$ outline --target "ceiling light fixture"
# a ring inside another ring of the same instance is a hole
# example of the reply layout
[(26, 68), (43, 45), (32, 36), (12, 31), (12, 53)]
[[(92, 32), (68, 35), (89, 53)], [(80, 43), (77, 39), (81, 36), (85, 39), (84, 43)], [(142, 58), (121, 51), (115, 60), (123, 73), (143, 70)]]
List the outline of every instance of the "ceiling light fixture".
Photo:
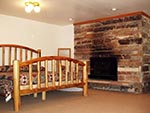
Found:
[(71, 17), (70, 16), (69, 21), (73, 21), (73, 18)]
[(25, 3), (25, 10), (28, 14), (29, 13), (33, 10), (37, 13), (41, 12), (40, 11), (40, 5), (38, 1), (34, 0), (26, 0)]
[(110, 9), (113, 11), (114, 11), (118, 10), (115, 8)]

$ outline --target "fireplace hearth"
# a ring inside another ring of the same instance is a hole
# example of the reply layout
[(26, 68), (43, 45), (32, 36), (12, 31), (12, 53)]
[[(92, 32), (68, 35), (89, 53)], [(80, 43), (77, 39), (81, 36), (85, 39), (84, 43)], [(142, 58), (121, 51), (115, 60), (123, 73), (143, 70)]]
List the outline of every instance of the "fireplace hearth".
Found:
[(91, 79), (102, 80), (117, 81), (117, 58), (115, 57), (110, 57), (106, 58), (108, 57), (103, 58), (99, 57), (91, 57), (90, 60), (90, 73), (89, 78)]
[(74, 31), (75, 35), (74, 42), (74, 56), (76, 59), (83, 60), (88, 62), (88, 67), (87, 71), (89, 75), (88, 83), (89, 81), (89, 87), (94, 88), (112, 91), (118, 91), (138, 93), (150, 93), (150, 39), (149, 41), (150, 35), (150, 16), (142, 12), (132, 12), (134, 13), (125, 14), (107, 18), (98, 19), (90, 21), (74, 24)]

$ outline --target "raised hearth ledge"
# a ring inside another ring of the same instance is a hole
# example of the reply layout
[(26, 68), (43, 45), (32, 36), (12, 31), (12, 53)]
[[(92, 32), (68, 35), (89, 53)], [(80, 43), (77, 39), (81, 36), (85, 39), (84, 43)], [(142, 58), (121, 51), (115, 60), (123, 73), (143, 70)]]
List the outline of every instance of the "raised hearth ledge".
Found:
[(135, 87), (137, 88), (133, 87), (138, 84), (134, 84), (129, 82), (125, 82), (113, 81), (99, 80), (89, 79), (88, 82), (89, 84), (89, 88), (98, 89), (102, 90), (115, 91), (126, 92), (135, 93), (139, 93), (140, 87)]
[(93, 83), (101, 83), (106, 84), (119, 85), (129, 86), (130, 83), (128, 82), (123, 82), (113, 81), (99, 80), (89, 79), (88, 82)]
[(133, 68), (128, 67), (124, 68), (118, 67), (118, 71), (122, 71), (133, 72), (140, 72), (141, 68), (141, 66), (139, 67), (133, 67), (135, 68), (131, 67)]

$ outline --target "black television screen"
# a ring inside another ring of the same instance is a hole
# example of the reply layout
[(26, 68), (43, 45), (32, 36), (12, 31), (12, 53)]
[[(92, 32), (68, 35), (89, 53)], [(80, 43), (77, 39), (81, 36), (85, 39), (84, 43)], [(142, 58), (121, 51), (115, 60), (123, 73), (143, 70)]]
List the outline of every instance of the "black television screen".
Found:
[(96, 57), (91, 57), (90, 60), (90, 73), (89, 78), (94, 79), (110, 80), (112, 80), (116, 81), (117, 79), (117, 58), (115, 57), (110, 57), (106, 58), (108, 57), (104, 58), (98, 57), (94, 58)]

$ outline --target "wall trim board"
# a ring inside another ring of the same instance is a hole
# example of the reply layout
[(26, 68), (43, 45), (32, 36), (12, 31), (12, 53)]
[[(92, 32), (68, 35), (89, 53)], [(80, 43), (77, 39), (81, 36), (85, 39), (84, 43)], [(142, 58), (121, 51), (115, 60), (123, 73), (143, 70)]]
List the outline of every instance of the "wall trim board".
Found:
[(109, 20), (113, 19), (118, 18), (129, 16), (138, 15), (138, 14), (143, 15), (149, 18), (150, 18), (150, 15), (149, 15), (142, 11), (137, 11), (139, 12), (134, 12), (123, 14), (113, 16), (101, 18), (96, 19), (92, 20), (85, 21), (81, 22), (74, 23), (74, 25), (80, 25), (85, 24), (98, 22), (102, 21)]

